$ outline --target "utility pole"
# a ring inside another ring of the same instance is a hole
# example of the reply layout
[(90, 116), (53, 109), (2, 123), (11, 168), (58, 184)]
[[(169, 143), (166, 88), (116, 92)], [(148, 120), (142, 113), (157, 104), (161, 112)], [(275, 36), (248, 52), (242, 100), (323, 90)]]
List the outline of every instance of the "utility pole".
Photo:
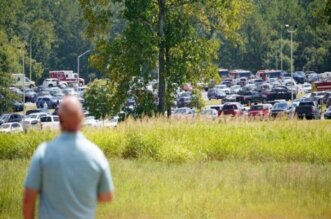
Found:
[(283, 30), (281, 30), (281, 43), (280, 52), (281, 70), (283, 73)]
[(30, 63), (29, 67), (30, 75), (30, 80), (32, 80), (32, 60), (31, 62), (32, 56), (32, 37), (30, 40), (30, 45), (29, 43), (30, 49), (29, 50), (30, 54), (30, 58), (29, 59)]
[(78, 85), (78, 86), (77, 90), (79, 88), (79, 84), (80, 72), (80, 58), (91, 51), (92, 50), (88, 50), (78, 56), (77, 59), (77, 80), (76, 81)]
[[(290, 26), (289, 24), (286, 24), (285, 27), (286, 28), (288, 33), (290, 33), (291, 39), (291, 77), (293, 81), (294, 64), (293, 61), (293, 35), (297, 30), (297, 25), (294, 25), (294, 27), (291, 31), (290, 28), (289, 30)], [(293, 91), (293, 87), (291, 90), (291, 98), (292, 108), (293, 106), (294, 96)], [(293, 112), (292, 114), (292, 119), (293, 117)], [(293, 86), (294, 88), (294, 85)]]

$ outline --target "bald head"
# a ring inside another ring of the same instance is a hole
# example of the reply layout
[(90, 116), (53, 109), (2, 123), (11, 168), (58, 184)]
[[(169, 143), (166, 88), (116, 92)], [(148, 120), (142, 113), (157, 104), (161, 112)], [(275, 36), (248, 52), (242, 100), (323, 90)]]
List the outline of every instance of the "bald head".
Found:
[(83, 121), (83, 115), (82, 108), (81, 104), (77, 98), (73, 96), (65, 96), (63, 100), (60, 105), (59, 112), (59, 116), (60, 120), (61, 128), (62, 131), (71, 132), (76, 132), (80, 130), (82, 119)]

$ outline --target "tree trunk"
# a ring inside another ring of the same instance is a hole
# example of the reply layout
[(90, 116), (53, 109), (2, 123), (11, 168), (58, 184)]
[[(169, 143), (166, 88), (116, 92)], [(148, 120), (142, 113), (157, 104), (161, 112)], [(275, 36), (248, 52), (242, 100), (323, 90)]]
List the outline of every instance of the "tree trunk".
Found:
[(158, 0), (159, 12), (158, 18), (159, 20), (158, 24), (159, 26), (159, 30), (158, 34), (159, 38), (159, 80), (158, 91), (159, 103), (158, 107), (159, 113), (163, 114), (164, 116), (165, 108), (165, 98), (166, 94), (165, 79), (164, 75), (165, 71), (165, 42), (164, 44), (165, 39), (164, 28), (165, 22), (164, 5), (164, 1), (166, 0)]

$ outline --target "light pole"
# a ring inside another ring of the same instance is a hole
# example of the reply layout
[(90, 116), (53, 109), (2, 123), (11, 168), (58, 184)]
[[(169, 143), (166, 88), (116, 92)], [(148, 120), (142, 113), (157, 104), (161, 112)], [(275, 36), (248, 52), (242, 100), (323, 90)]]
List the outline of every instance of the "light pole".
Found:
[(91, 51), (92, 50), (88, 50), (78, 56), (77, 59), (77, 71), (78, 79), (77, 77), (78, 82), (78, 86), (79, 88), (79, 83), (80, 71), (80, 67), (79, 69), (80, 65), (80, 58)]
[(281, 30), (281, 43), (280, 52), (281, 66), (281, 70), (283, 73), (283, 30)]
[[(297, 27), (299, 26), (295, 25), (294, 25), (293, 29), (290, 29), (290, 25), (288, 24), (286, 24), (285, 27), (286, 28), (288, 33), (290, 33), (291, 39), (291, 72), (292, 84), (293, 82), (293, 70), (294, 66), (293, 61), (293, 34), (297, 31)], [(294, 97), (293, 92), (293, 87), (291, 90), (291, 102), (293, 108), (293, 101)], [(292, 114), (292, 119), (293, 117), (293, 112)], [(294, 85), (293, 86), (294, 88)]]
[(29, 50), (30, 56), (29, 60), (30, 62), (29, 69), (30, 73), (29, 71), (30, 75), (30, 80), (32, 80), (32, 60), (31, 62), (32, 56), (32, 39), (31, 37), (30, 42), (29, 46), (30, 46)]

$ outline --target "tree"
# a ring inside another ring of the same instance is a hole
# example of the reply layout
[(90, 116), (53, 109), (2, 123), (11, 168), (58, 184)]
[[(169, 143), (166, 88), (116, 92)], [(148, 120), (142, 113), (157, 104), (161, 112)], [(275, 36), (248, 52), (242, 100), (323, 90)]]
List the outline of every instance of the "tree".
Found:
[(109, 117), (111, 112), (110, 105), (110, 87), (106, 80), (94, 80), (89, 86), (85, 92), (84, 93), (84, 104), (89, 112), (90, 113), (95, 116), (96, 119), (100, 119), (98, 118), (105, 119), (108, 115)]
[[(111, 96), (115, 98), (112, 102), (119, 109), (128, 96), (129, 85), (132, 77), (141, 77), (145, 83), (152, 79), (152, 73), (157, 68), (158, 76), (158, 111), (163, 114), (166, 109), (170, 110), (176, 86), (188, 81), (194, 84), (199, 80), (211, 78), (217, 74), (217, 52), (219, 48), (218, 40), (213, 36), (218, 32), (222, 32), (230, 38), (240, 26), (240, 22), (247, 12), (248, 4), (243, 1), (224, 1), (220, 0), (206, 1), (197, 0), (193, 1), (161, 0), (129, 1), (129, 0), (106, 2), (101, 0), (92, 2), (85, 0), (80, 0), (86, 18), (89, 24), (87, 36), (96, 41), (96, 53), (91, 59), (92, 65), (101, 71), (105, 77), (109, 78), (115, 93)], [(112, 29), (111, 25), (113, 17), (112, 7), (117, 4), (124, 7), (120, 19), (124, 20), (125, 26), (123, 31), (113, 38), (107, 32)], [(232, 19), (235, 15), (239, 19)], [(97, 34), (103, 36), (96, 38)]]

